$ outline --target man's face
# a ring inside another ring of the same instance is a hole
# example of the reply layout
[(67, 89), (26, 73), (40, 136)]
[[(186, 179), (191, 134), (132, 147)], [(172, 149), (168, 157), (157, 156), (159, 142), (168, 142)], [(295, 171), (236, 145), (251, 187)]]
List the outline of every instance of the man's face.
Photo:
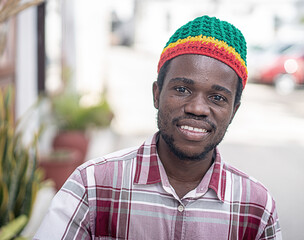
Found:
[(234, 101), (236, 93), (238, 77), (234, 70), (227, 65), (215, 59), (201, 55), (182, 55), (173, 59), (171, 62), (163, 84), (162, 90), (160, 92), (156, 81), (153, 86), (154, 105), (158, 110), (158, 126), (161, 137), (166, 146), (162, 149), (167, 149), (168, 153), (173, 152), (178, 158), (186, 160), (197, 160), (204, 159), (206, 155), (220, 143), (223, 138), (230, 123), (239, 105), (234, 106)]

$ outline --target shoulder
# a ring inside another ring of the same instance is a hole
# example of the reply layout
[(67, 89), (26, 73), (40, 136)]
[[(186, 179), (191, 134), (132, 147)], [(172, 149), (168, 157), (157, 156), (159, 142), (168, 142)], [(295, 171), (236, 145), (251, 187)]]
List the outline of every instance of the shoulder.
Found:
[(238, 169), (230, 165), (225, 162), (223, 167), (226, 173), (226, 189), (230, 189), (234, 194), (239, 194), (241, 198), (240, 200), (243, 202), (247, 201), (249, 203), (263, 208), (269, 212), (273, 211), (275, 207), (275, 202), (267, 187), (264, 186), (261, 182), (257, 180), (253, 177)]
[(107, 155), (90, 160), (79, 166), (73, 174), (81, 178), (85, 186), (92, 186), (102, 182), (104, 184), (108, 182), (109, 185), (112, 182), (114, 177), (121, 177), (124, 172), (128, 172), (132, 171), (136, 158), (138, 150), (138, 147), (128, 148), (124, 149), (108, 154)]
[(225, 162), (224, 161), (223, 167), (227, 174), (234, 178), (239, 179), (239, 181), (245, 181), (251, 183), (255, 188), (260, 189), (262, 190), (260, 191), (268, 191), (266, 187), (260, 182), (258, 180), (251, 176), (239, 169)]
[(78, 169), (79, 171), (83, 171), (89, 168), (107, 165), (108, 164), (114, 164), (117, 162), (124, 162), (132, 160), (136, 158), (138, 147), (130, 147), (132, 148), (128, 148), (116, 151), (108, 154), (104, 156), (98, 157), (90, 160), (79, 166)]

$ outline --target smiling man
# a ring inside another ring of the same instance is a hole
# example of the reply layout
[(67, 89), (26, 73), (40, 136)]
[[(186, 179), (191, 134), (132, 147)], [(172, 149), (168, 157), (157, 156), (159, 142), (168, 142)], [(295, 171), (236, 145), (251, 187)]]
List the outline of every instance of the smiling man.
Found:
[(55, 197), (48, 213), (34, 239), (188, 239), (282, 239), (274, 200), (262, 184), (224, 162), (217, 148), (224, 136), (240, 105), (241, 94), (247, 80), (246, 57), (246, 42), (241, 32), (231, 24), (213, 17), (204, 16), (195, 19), (183, 26), (174, 33), (162, 52), (158, 66), (158, 79), (153, 85), (154, 106), (158, 109), (158, 125), (159, 131), (145, 141), (142, 146), (119, 151), (97, 159), (89, 161), (75, 171)]
[(153, 86), (154, 100), (154, 104), (158, 111), (158, 124), (160, 137), (157, 144), (157, 148), (159, 156), (164, 166), (170, 182), (177, 194), (181, 199), (188, 192), (197, 186), (214, 161), (214, 157), (216, 153), (215, 147), (221, 142), (232, 119), (240, 104), (235, 102), (235, 98), (239, 81), (237, 75), (233, 69), (220, 61), (210, 57), (202, 55), (187, 54), (178, 56), (171, 60), (166, 69), (166, 76), (161, 86), (155, 82)]

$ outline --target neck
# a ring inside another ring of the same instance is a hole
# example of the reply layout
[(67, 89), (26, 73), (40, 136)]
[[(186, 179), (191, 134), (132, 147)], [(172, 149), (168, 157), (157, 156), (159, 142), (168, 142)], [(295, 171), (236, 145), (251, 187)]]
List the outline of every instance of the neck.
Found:
[(161, 161), (164, 166), (165, 170), (170, 181), (174, 180), (175, 182), (186, 183), (195, 183), (199, 184), (202, 179), (212, 164), (213, 160), (213, 156), (214, 150), (207, 153), (204, 159), (193, 160), (181, 159), (176, 156), (176, 155), (169, 150), (167, 145), (160, 136), (157, 146), (159, 156)]

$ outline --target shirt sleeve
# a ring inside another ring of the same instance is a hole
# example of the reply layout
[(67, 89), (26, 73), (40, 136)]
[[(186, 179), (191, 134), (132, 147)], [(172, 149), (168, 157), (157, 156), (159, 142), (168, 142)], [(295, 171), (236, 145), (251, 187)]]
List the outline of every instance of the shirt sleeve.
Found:
[(88, 197), (86, 189), (84, 185), (83, 180), (80, 173), (77, 168), (74, 172), (55, 196), (52, 202), (48, 212), (33, 239), (45, 240), (70, 239), (68, 240), (76, 239), (74, 240), (83, 239), (91, 239), (89, 216)]
[(259, 239), (262, 240), (270, 240), (268, 239), (275, 240), (282, 240), (282, 235), (280, 226), (279, 221), (278, 215), (276, 209), (274, 201), (273, 202), (273, 208), (269, 217), (266, 225), (262, 234)]

